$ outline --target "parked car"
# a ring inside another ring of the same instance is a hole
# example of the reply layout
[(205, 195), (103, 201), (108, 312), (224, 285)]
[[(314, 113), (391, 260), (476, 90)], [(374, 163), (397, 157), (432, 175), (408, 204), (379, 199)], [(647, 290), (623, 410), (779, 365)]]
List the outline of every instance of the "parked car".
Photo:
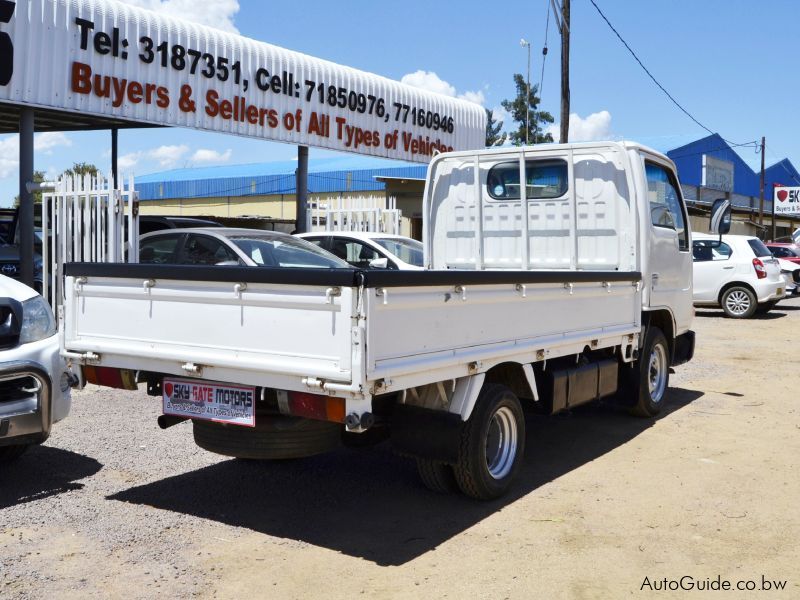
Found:
[[(4, 237), (0, 234), (0, 274), (19, 281), (21, 274), (21, 269), (20, 250), (19, 245), (12, 244)], [(41, 256), (37, 253), (34, 253), (34, 288), (37, 293), (42, 293), (43, 271), (43, 265)]]
[(424, 268), (422, 243), (409, 237), (373, 232), (312, 232), (295, 235), (317, 245), (358, 268), (369, 269), (419, 270)]
[(775, 258), (782, 259), (799, 264), (800, 264), (800, 245), (793, 243), (788, 243), (770, 242), (765, 244)]
[(59, 351), (59, 344), (54, 316), (46, 301), (32, 289), (10, 278), (0, 275), (0, 463), (18, 457), (30, 445), (42, 443), (49, 437), (52, 425), (68, 415), (71, 403), (70, 388), (73, 380)]
[(777, 258), (779, 265), (781, 269), (781, 273), (785, 280), (787, 295), (795, 295), (800, 294), (800, 263), (792, 262), (782, 258)]
[(139, 263), (151, 264), (251, 266), (318, 268), (343, 268), (352, 269), (351, 265), (311, 243), (283, 233), (250, 229), (218, 227), (220, 228), (207, 228), (172, 229), (153, 232), (140, 237)]
[(150, 232), (168, 229), (197, 228), (207, 228), (211, 227), (216, 228), (223, 227), (223, 225), (214, 220), (191, 217), (158, 216), (154, 215), (141, 215), (139, 218), (139, 234), (143, 235)]
[(717, 236), (693, 232), (693, 301), (696, 306), (720, 306), (727, 316), (734, 318), (750, 318), (757, 312), (766, 312), (775, 306), (786, 294), (786, 286), (779, 264), (762, 241), (755, 237), (742, 235), (723, 235), (721, 242)]

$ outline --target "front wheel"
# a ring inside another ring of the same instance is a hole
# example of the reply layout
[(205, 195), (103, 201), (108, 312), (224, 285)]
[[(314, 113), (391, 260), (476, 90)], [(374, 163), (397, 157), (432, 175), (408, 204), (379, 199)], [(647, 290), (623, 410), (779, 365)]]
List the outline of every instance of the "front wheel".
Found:
[(507, 387), (495, 384), (485, 384), (481, 391), (471, 416), (462, 428), (458, 461), (454, 468), (456, 482), (463, 493), (476, 499), (487, 500), (499, 497), (509, 489), (522, 464), (525, 442), (525, 419), (519, 400)]
[(721, 297), (721, 305), (724, 312), (729, 318), (751, 318), (757, 309), (757, 299), (754, 293), (748, 288), (741, 286), (735, 286), (726, 290)]
[(666, 338), (660, 329), (656, 327), (650, 327), (646, 333), (645, 342), (634, 370), (632, 390), (635, 402), (631, 409), (632, 414), (643, 417), (653, 417), (659, 413), (664, 402), (669, 379), (669, 349)]

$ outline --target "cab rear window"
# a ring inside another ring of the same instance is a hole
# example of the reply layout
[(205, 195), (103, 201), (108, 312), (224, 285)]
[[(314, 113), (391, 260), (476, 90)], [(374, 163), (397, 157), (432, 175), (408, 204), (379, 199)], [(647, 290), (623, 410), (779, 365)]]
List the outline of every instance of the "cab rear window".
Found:
[(762, 241), (756, 238), (751, 238), (753, 239), (748, 239), (748, 243), (753, 251), (756, 257), (762, 257), (764, 256), (771, 257), (772, 255), (770, 251)]

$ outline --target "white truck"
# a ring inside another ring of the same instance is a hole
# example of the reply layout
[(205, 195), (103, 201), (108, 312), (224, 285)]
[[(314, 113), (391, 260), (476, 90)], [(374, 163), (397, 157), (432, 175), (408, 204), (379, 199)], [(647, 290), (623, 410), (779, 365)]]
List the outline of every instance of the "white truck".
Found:
[(127, 388), (142, 382), (163, 402), (162, 428), (191, 418), (197, 445), (228, 456), (262, 459), (307, 456), (346, 443), (372, 442), (388, 437), (397, 451), (416, 458), (423, 483), (438, 492), (456, 489), (481, 500), (506, 492), (521, 465), (526, 440), (522, 401), (545, 413), (556, 413), (603, 397), (616, 396), (638, 416), (653, 417), (662, 408), (671, 367), (690, 360), (694, 351), (691, 240), (687, 214), (672, 161), (660, 153), (634, 143), (600, 142), (448, 153), (434, 157), (429, 168), (424, 199), (426, 270), (415, 271), (84, 264), (68, 264), (62, 335), (63, 356), (82, 366), (87, 380)]

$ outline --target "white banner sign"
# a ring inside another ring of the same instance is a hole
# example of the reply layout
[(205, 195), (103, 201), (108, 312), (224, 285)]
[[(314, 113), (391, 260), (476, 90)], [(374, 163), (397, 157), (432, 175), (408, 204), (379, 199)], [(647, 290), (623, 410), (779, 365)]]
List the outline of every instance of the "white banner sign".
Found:
[(774, 211), (776, 215), (800, 216), (800, 187), (776, 187), (774, 190)]
[(110, 0), (0, 0), (0, 101), (129, 120), (149, 124), (187, 127), (425, 163), (437, 151), (484, 148), (486, 111), (477, 104), (421, 90), (385, 78), (222, 31), (182, 21)]

